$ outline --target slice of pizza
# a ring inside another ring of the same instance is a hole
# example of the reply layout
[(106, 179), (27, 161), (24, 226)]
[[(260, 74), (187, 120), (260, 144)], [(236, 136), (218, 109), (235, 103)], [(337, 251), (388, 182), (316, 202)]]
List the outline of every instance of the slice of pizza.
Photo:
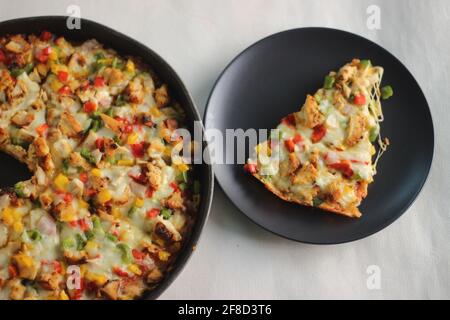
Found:
[[(384, 68), (372, 65), (369, 60), (354, 59), (335, 72), (331, 72), (325, 77), (324, 84), (314, 95), (308, 95), (304, 104), (300, 111), (293, 113), (282, 119), (276, 130), (272, 130), (270, 139), (256, 146), (254, 157), (248, 160), (244, 169), (262, 182), (270, 191), (284, 200), (308, 206), (312, 206), (350, 217), (360, 217), (361, 213), (358, 207), (366, 196), (368, 186), (373, 180), (377, 161), (388, 145), (389, 141), (380, 137), (380, 123), (383, 119), (380, 98), (387, 99), (393, 94), (390, 85), (380, 89), (380, 84)], [(378, 153), (375, 147), (374, 143), (378, 143)], [(372, 159), (377, 152), (376, 159)]]

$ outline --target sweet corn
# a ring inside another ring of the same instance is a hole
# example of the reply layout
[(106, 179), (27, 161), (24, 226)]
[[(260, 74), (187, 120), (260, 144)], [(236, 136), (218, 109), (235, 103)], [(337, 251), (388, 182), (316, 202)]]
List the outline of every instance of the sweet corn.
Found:
[(94, 240), (90, 240), (85, 244), (87, 245), (83, 248), (87, 251), (92, 251), (97, 249), (98, 247), (98, 246), (97, 242), (93, 241)]
[(137, 198), (135, 202), (135, 206), (139, 208), (142, 208), (144, 204), (144, 200), (141, 198)]
[(80, 199), (79, 202), (79, 207), (83, 209), (85, 209), (89, 208), (89, 204), (85, 201)]
[(15, 210), (9, 207), (8, 207), (4, 209), (2, 213), (2, 218), (5, 224), (6, 224), (10, 226), (15, 222), (17, 214), (16, 214)]
[(170, 156), (172, 155), (172, 148), (168, 146), (166, 147), (165, 148), (163, 153), (165, 154), (163, 155)]
[(14, 231), (18, 233), (22, 232), (24, 228), (23, 225), (24, 224), (20, 221), (16, 221), (15, 223), (14, 221), (13, 227)]
[(40, 75), (45, 76), (47, 75), (48, 71), (48, 66), (45, 64), (41, 63), (37, 65), (37, 70)]
[(60, 215), (60, 220), (64, 222), (70, 222), (78, 220), (78, 218), (74, 211), (69, 209), (70, 210), (63, 210)]
[(159, 251), (158, 256), (158, 258), (162, 261), (167, 261), (169, 259), (170, 255), (170, 253), (165, 251)]
[(65, 191), (67, 186), (69, 183), (69, 179), (64, 175), (60, 173), (55, 179), (54, 182), (55, 186), (60, 190)]
[(83, 276), (84, 277), (87, 271), (87, 266), (86, 264), (82, 264), (81, 266), (80, 264), (80, 272), (81, 276)]
[(132, 166), (134, 164), (134, 160), (130, 159), (121, 159), (123, 160), (119, 160), (118, 163), (119, 166)]
[(182, 172), (185, 172), (189, 170), (188, 164), (187, 166), (185, 163), (182, 163), (178, 165), (178, 169)]
[(85, 278), (87, 280), (96, 284), (100, 286), (104, 285), (107, 281), (108, 280), (106, 276), (99, 274), (93, 273), (89, 271), (86, 271)]
[(370, 154), (373, 155), (376, 153), (376, 150), (374, 146), (372, 144), (370, 147)]
[(142, 272), (140, 268), (135, 264), (131, 264), (128, 266), (128, 270), (133, 273), (139, 276), (143, 273)]
[(61, 291), (59, 296), (60, 300), (69, 300), (69, 298), (65, 291), (63, 290)]
[(96, 177), (101, 177), (102, 175), (102, 173), (99, 169), (95, 168), (91, 170), (91, 174)]
[(161, 115), (161, 113), (159, 109), (155, 106), (150, 109), (150, 114), (155, 117), (160, 117)]
[(112, 199), (111, 193), (106, 189), (102, 189), (97, 196), (98, 201), (102, 204), (104, 204)]
[(51, 49), (51, 51), (48, 58), (50, 59), (48, 60), (55, 61), (58, 59), (58, 54), (56, 49), (55, 51), (54, 47), (52, 51)]
[(121, 213), (119, 209), (117, 208), (113, 208), (112, 211), (112, 216), (116, 219), (117, 219), (121, 218)]
[(14, 256), (14, 259), (18, 266), (26, 268), (31, 268), (33, 265), (34, 261), (33, 261), (32, 257), (29, 256), (23, 253), (21, 253)]
[(51, 62), (50, 65), (50, 69), (52, 72), (53, 73), (57, 75), (59, 71), (68, 72), (69, 72), (69, 70), (67, 66), (62, 64), (58, 64), (54, 62)]
[(133, 74), (135, 73), (135, 65), (133, 61), (129, 60), (128, 60), (125, 67), (126, 71)]
[(50, 86), (53, 91), (56, 92), (64, 85), (56, 78), (52, 80)]
[(137, 140), (138, 140), (139, 136), (137, 133), (133, 133), (128, 136), (127, 143), (131, 145), (132, 144), (136, 144)]

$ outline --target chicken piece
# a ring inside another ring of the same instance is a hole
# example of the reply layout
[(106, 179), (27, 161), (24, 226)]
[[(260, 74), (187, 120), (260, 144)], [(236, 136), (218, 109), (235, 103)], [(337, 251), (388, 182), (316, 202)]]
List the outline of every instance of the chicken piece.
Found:
[(355, 65), (347, 64), (346, 64), (339, 70), (338, 75), (338, 79), (340, 83), (344, 83), (355, 77), (355, 76), (357, 72), (357, 68)]
[(38, 279), (39, 284), (45, 289), (55, 291), (61, 289), (64, 279), (62, 275), (56, 272), (51, 272), (53, 273), (44, 273), (39, 276)]
[(23, 300), (26, 291), (26, 287), (23, 285), (22, 284), (20, 279), (16, 278), (9, 281), (8, 282), (7, 286), (10, 287), (10, 294), (9, 298), (12, 300)]
[(14, 87), (14, 80), (11, 76), (7, 69), (5, 69), (1, 71), (0, 80), (0, 91), (2, 91), (8, 88), (10, 89)]
[(65, 259), (71, 264), (80, 264), (85, 263), (88, 257), (87, 258), (87, 253), (84, 251), (76, 251), (78, 252), (69, 251), (65, 250), (63, 254)]
[(127, 90), (129, 97), (130, 101), (133, 103), (139, 104), (143, 102), (144, 94), (144, 92), (142, 82), (140, 78), (136, 76), (128, 85)]
[(158, 283), (161, 279), (163, 275), (159, 268), (155, 268), (150, 272), (149, 273), (147, 277), (147, 282), (150, 284), (154, 284)]
[(358, 143), (362, 138), (365, 131), (366, 125), (366, 120), (364, 116), (360, 113), (355, 114), (351, 115), (348, 127), (348, 131), (346, 140), (346, 144), (351, 147)]
[(50, 151), (46, 141), (47, 140), (42, 137), (39, 137), (34, 140), (33, 144), (37, 157), (41, 158), (42, 157), (43, 157), (50, 153), (48, 152)]
[(38, 264), (32, 257), (25, 254), (25, 253), (21, 252), (11, 257), (13, 262), (17, 267), (19, 272), (19, 276), (26, 279), (33, 280), (35, 279), (37, 274), (39, 265)]
[(137, 297), (141, 295), (144, 290), (144, 286), (143, 282), (139, 279), (135, 280), (127, 279), (123, 279), (122, 282), (123, 282), (121, 286), (120, 299), (132, 299)]
[(0, 248), (3, 248), (8, 242), (8, 232), (9, 234), (8, 228), (6, 225), (1, 222), (0, 223)]
[(30, 49), (30, 44), (20, 35), (15, 35), (11, 37), (9, 42), (5, 45), (5, 48), (9, 51), (17, 54), (22, 53)]
[(159, 221), (155, 224), (154, 229), (154, 234), (160, 238), (161, 239), (167, 242), (174, 242), (179, 241), (181, 240), (181, 236), (179, 233), (170, 223), (166, 222)]
[(74, 152), (70, 154), (69, 159), (69, 164), (74, 167), (79, 167), (86, 171), (90, 169), (90, 166), (86, 159), (81, 156), (80, 153), (76, 152)]
[(324, 123), (324, 115), (320, 112), (319, 107), (315, 99), (309, 94), (306, 99), (305, 103), (301, 111), (295, 114), (296, 118), (301, 118), (296, 120), (299, 121), (309, 128), (313, 128), (318, 125)]
[(158, 107), (161, 108), (165, 107), (169, 102), (170, 100), (168, 92), (168, 89), (166, 85), (162, 85), (162, 86), (155, 90), (154, 92), (155, 100), (157, 104)]
[(302, 166), (302, 167), (292, 178), (292, 183), (295, 184), (306, 185), (310, 185), (314, 183), (316, 179), (318, 174), (317, 169), (310, 163), (305, 164), (307, 165)]
[(28, 125), (33, 122), (34, 118), (35, 118), (33, 114), (25, 111), (26, 110), (22, 110), (18, 112), (11, 118), (11, 122), (15, 125), (19, 127), (23, 127)]
[(39, 196), (39, 200), (41, 204), (44, 209), (49, 209), (52, 203), (52, 198), (49, 194), (45, 193), (43, 193)]
[(299, 159), (295, 153), (293, 152), (289, 154), (289, 174), (291, 174), (295, 172), (301, 164)]
[(115, 119), (107, 115), (102, 113), (100, 116), (103, 121), (107, 127), (108, 127), (115, 132), (115, 133), (120, 135), (121, 133), (121, 123)]
[(185, 208), (183, 203), (183, 199), (180, 191), (177, 191), (173, 193), (166, 202), (168, 207), (175, 210), (180, 209), (180, 210), (184, 210)]
[(41, 166), (45, 173), (47, 173), (47, 175), (51, 175), (54, 171), (55, 166), (50, 154), (46, 154), (48, 155), (45, 155), (41, 162)]
[(149, 180), (150, 186), (155, 190), (157, 190), (161, 184), (162, 180), (162, 172), (160, 168), (153, 164), (150, 163), (146, 165), (148, 169), (147, 176)]
[(331, 202), (338, 202), (340, 198), (341, 200), (342, 194), (342, 189), (341, 187), (342, 183), (343, 182), (338, 179), (330, 183), (326, 188), (326, 196), (330, 203)]
[(108, 298), (112, 300), (117, 300), (118, 298), (120, 286), (120, 280), (110, 280), (104, 287), (100, 289), (100, 292)]
[(61, 116), (60, 122), (58, 127), (62, 133), (62, 134), (67, 136), (70, 137), (78, 137), (79, 133), (83, 131), (82, 127), (75, 117), (70, 113), (68, 111), (64, 111)]

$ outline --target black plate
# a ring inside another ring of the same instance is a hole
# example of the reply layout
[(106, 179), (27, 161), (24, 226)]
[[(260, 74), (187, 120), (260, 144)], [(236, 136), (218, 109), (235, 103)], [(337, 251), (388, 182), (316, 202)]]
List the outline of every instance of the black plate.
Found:
[(361, 219), (352, 219), (282, 201), (265, 189), (262, 184), (242, 170), (242, 165), (215, 165), (214, 169), (218, 182), (231, 200), (243, 213), (260, 226), (278, 235), (301, 242), (320, 244), (336, 244), (364, 238), (386, 227), (406, 211), (420, 191), (427, 177), (433, 157), (434, 141), (433, 125), (427, 102), (419, 86), (411, 74), (400, 61), (383, 48), (364, 38), (347, 32), (324, 28), (303, 28), (278, 33), (261, 40), (244, 51), (228, 65), (218, 80), (210, 96), (205, 117), (205, 129), (216, 128), (223, 132), (227, 129), (274, 128), (284, 116), (298, 110), (304, 102), (307, 93), (313, 93), (322, 86), (324, 77), (330, 70), (336, 70), (355, 57), (370, 59), (375, 64), (385, 67), (383, 84), (391, 84), (395, 92), (392, 98), (383, 102), (385, 120), (382, 124), (382, 134), (390, 139), (391, 145), (380, 161), (374, 183), (370, 185), (368, 196), (360, 207), (363, 214)]
[[(142, 44), (125, 35), (98, 23), (85, 19), (81, 19), (81, 29), (69, 30), (66, 26), (67, 17), (59, 16), (44, 16), (18, 19), (0, 22), (0, 35), (20, 33), (28, 34), (33, 33), (38, 34), (43, 30), (48, 30), (54, 33), (72, 41), (83, 41), (94, 38), (106, 46), (116, 50), (119, 54), (139, 57), (154, 70), (163, 83), (167, 83), (172, 94), (185, 110), (187, 117), (186, 125), (193, 133), (194, 121), (201, 121), (200, 117), (190, 95), (176, 72), (156, 53)], [(194, 174), (201, 183), (201, 202), (191, 234), (184, 244), (171, 270), (163, 280), (154, 290), (145, 292), (142, 298), (155, 299), (168, 287), (186, 264), (198, 241), (200, 234), (205, 223), (210, 209), (212, 198), (214, 181), (211, 166), (205, 163), (194, 166)], [(0, 152), (0, 164), (2, 165), (1, 188), (18, 181), (23, 177), (28, 177), (23, 165)]]

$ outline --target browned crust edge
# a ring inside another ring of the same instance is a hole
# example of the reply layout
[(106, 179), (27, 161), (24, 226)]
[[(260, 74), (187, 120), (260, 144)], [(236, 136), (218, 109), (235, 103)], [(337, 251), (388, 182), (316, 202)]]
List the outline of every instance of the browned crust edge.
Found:
[[(306, 202), (299, 200), (290, 198), (280, 192), (271, 184), (266, 181), (258, 174), (254, 172), (253, 176), (261, 182), (262, 182), (265, 187), (271, 192), (283, 200), (289, 202), (295, 203), (309, 207), (313, 207), (312, 205)], [(323, 203), (317, 207), (323, 210), (351, 218), (361, 218), (361, 213), (358, 208), (355, 207), (356, 211), (354, 212), (342, 210), (325, 203)]]

